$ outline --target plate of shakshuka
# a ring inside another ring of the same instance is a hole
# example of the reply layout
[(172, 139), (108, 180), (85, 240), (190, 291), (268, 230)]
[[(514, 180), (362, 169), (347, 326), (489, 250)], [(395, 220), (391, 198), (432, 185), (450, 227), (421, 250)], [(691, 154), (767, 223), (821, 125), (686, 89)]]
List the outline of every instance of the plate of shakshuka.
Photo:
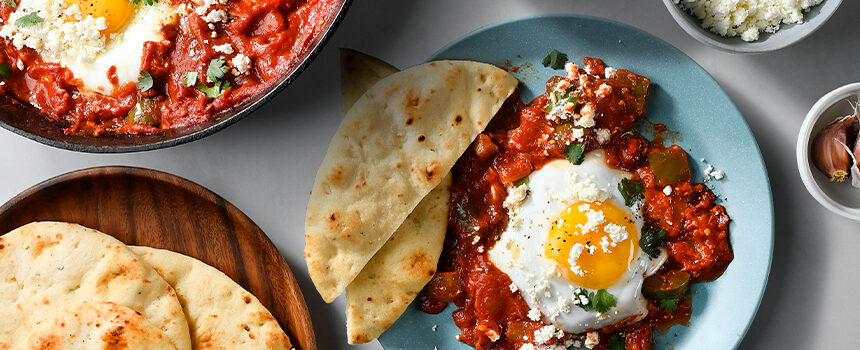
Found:
[(333, 18), (345, 5), (343, 0), (252, 1), (239, 0), (5, 0), (0, 5), (0, 93), (36, 110), (68, 135), (98, 136), (106, 133), (139, 135), (156, 133), (199, 124), (269, 92), (304, 61), (323, 35), (329, 31)]
[(480, 29), (443, 48), (426, 63), (402, 69), (356, 51), (342, 51), (343, 120), (318, 171), (307, 207), (305, 257), (311, 278), (321, 297), (329, 303), (346, 291), (347, 342), (354, 344), (378, 339), (385, 349), (692, 349), (737, 347), (753, 319), (765, 289), (772, 254), (773, 222), (770, 187), (756, 141), (736, 107), (709, 74), (673, 46), (637, 29), (604, 19), (570, 14), (522, 18)]

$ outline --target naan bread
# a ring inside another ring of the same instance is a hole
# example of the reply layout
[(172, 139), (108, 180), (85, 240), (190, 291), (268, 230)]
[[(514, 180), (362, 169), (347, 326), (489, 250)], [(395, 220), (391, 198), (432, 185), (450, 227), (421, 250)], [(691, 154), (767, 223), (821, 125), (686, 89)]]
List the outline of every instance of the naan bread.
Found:
[(427, 195), (346, 289), (347, 319), (347, 336), (350, 344), (366, 343), (378, 337), (395, 322), (435, 274), (438, 261), (443, 248), (447, 225), (451, 179), (450, 173), (444, 181)]
[(341, 48), (340, 52), (341, 56), (341, 80), (343, 113), (346, 114), (349, 110), (360, 97), (375, 84), (382, 79), (399, 71), (397, 68), (381, 60), (354, 50)]
[(52, 305), (41, 309), (29, 318), (29, 323), (22, 326), (17, 334), (18, 342), (11, 348), (18, 349), (73, 350), (84, 349), (93, 350), (97, 349), (114, 350), (166, 350), (175, 348), (161, 330), (132, 309), (109, 302), (73, 302), (61, 305)]
[[(446, 232), (450, 181), (449, 176), (423, 199), (392, 236), (373, 257), (359, 274), (346, 288), (347, 324), (348, 339), (350, 344), (365, 343), (376, 338), (396, 321), (434, 274), (442, 249)], [(398, 71), (395, 67), (371, 56), (353, 50), (341, 49), (342, 73), (341, 77), (344, 111), (348, 111), (361, 95), (380, 80)]]
[(196, 259), (174, 252), (146, 247), (134, 246), (130, 248), (150, 265), (176, 290), (190, 327), (192, 344), (195, 350), (204, 349), (291, 349), (291, 344), (289, 338), (269, 311), (252, 295), (222, 272)]
[(0, 237), (0, 306), (0, 349), (9, 348), (17, 332), (22, 332), (21, 325), (34, 323), (31, 318), (42, 313), (44, 308), (57, 306), (76, 305), (81, 302), (111, 302), (138, 312), (143, 318), (163, 332), (165, 336), (177, 350), (191, 350), (188, 326), (180, 304), (173, 289), (151, 268), (121, 242), (106, 234), (74, 224), (54, 222), (38, 222), (23, 226)]
[(308, 206), (305, 227), (305, 254), (310, 276), (325, 302), (332, 302), (359, 273), (424, 197), (441, 182), (458, 158), (485, 127), (517, 85), (517, 80), (505, 71), (489, 64), (464, 61), (438, 61), (416, 66), (389, 76), (376, 84), (361, 97), (349, 111), (332, 141), (316, 177)]

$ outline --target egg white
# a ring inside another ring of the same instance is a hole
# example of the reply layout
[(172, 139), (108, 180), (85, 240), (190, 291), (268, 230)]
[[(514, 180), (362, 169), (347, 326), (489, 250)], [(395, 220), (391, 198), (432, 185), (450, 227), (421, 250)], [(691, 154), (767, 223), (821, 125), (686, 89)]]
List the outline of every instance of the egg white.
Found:
[[(581, 165), (574, 165), (565, 160), (551, 162), (529, 176), (528, 195), (518, 203), (507, 202), (511, 219), (507, 227), (489, 253), (489, 257), (496, 267), (509, 276), (513, 283), (510, 291), (521, 293), (532, 310), (539, 310), (542, 321), (568, 333), (580, 334), (590, 329), (599, 329), (634, 316), (636, 321), (647, 316), (647, 301), (640, 292), (644, 277), (653, 274), (665, 260), (665, 252), (656, 259), (652, 259), (640, 249), (627, 270), (620, 280), (606, 290), (616, 298), (616, 306), (605, 313), (588, 312), (573, 303), (575, 289), (582, 287), (556, 275), (556, 262), (544, 257), (544, 245), (553, 222), (569, 206), (579, 201), (593, 202), (607, 200), (612, 202), (620, 208), (627, 208), (635, 222), (636, 233), (630, 233), (633, 243), (637, 245), (643, 222), (640, 205), (628, 208), (616, 187), (621, 179), (630, 177), (629, 173), (609, 168), (605, 165), (603, 151), (594, 151), (587, 154)], [(513, 195), (513, 202), (523, 196), (515, 188), (509, 196)]]

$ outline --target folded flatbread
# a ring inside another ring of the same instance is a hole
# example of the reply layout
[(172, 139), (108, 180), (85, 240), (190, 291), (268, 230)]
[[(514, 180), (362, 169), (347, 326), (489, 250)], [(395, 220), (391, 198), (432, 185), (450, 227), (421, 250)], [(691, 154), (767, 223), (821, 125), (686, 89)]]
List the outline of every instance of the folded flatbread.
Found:
[(34, 325), (40, 320), (32, 318), (44, 314), (46, 308), (78, 307), (81, 302), (108, 302), (133, 310), (163, 333), (175, 348), (181, 350), (191, 350), (191, 344), (188, 326), (179, 301), (172, 287), (125, 245), (111, 236), (76, 224), (53, 222), (37, 222), (20, 227), (0, 237), (0, 306), (0, 349), (13, 349), (22, 348), (15, 344), (17, 334), (29, 331), (23, 325)]
[(156, 270), (177, 292), (190, 328), (193, 349), (291, 349), (290, 340), (271, 313), (260, 303), (258, 299), (220, 271), (196, 259), (170, 251), (146, 247), (132, 246), (131, 249)]
[[(346, 288), (347, 326), (348, 341), (352, 344), (364, 343), (376, 338), (396, 321), (434, 274), (442, 249), (446, 233), (450, 180), (449, 176), (424, 198), (377, 253), (373, 257), (359, 274)], [(366, 90), (385, 77), (398, 71), (395, 67), (378, 59), (353, 50), (341, 49), (342, 69), (341, 76), (344, 111), (348, 110)]]
[(311, 278), (324, 300), (330, 302), (337, 297), (390, 238), (424, 197), (441, 182), (458, 158), (485, 127), (517, 85), (517, 80), (504, 70), (488, 64), (465, 61), (436, 61), (413, 67), (386, 77), (367, 91), (348, 112), (331, 142), (327, 153), (317, 174), (308, 205), (305, 227), (305, 256)]

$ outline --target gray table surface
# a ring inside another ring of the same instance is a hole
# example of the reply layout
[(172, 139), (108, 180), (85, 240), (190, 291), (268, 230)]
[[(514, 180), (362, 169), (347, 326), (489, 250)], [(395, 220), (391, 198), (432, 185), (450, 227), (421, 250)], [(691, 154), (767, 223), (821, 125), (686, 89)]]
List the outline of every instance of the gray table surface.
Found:
[(364, 51), (404, 68), (423, 61), (442, 46), (480, 27), (511, 18), (541, 13), (577, 13), (599, 16), (630, 24), (660, 37), (688, 54), (716, 78), (744, 114), (762, 149), (772, 184), (776, 214), (776, 242), (768, 287), (757, 316), (740, 349), (858, 348), (860, 304), (853, 298), (860, 287), (859, 225), (832, 214), (817, 204), (805, 190), (799, 178), (794, 157), (796, 134), (807, 111), (820, 96), (839, 86), (860, 80), (860, 33), (857, 29), (860, 1), (846, 0), (835, 16), (814, 35), (791, 47), (772, 53), (751, 56), (726, 54), (696, 42), (678, 27), (660, 1), (626, 0), (431, 0), (418, 1), (388, 0), (356, 0), (334, 37), (313, 64), (278, 97), (240, 123), (203, 140), (168, 149), (135, 154), (113, 155), (80, 154), (51, 148), (0, 130), (0, 202), (41, 181), (72, 170), (101, 165), (134, 165), (166, 171), (193, 180), (228, 199), (247, 214), (271, 237), (294, 271), (311, 311), (320, 349), (380, 349), (378, 342), (352, 347), (346, 345), (343, 297), (326, 306), (314, 289), (302, 257), (304, 209), (315, 173), (341, 117), (338, 47), (349, 47)]

